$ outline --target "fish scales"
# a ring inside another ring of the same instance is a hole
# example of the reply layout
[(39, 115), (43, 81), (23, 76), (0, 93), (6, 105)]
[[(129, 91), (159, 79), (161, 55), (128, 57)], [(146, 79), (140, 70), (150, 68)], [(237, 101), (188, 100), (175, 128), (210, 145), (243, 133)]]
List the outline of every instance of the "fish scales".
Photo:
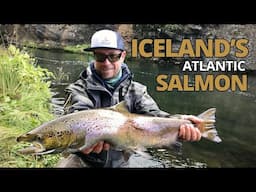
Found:
[[(114, 106), (107, 108), (86, 110), (66, 115), (45, 123), (38, 127), (16, 138), (18, 142), (29, 142), (33, 144), (29, 148), (21, 149), (20, 152), (26, 154), (38, 154), (57, 153), (65, 151), (73, 152), (87, 148), (102, 140), (109, 142), (114, 147), (124, 150), (131, 150), (141, 148), (153, 148), (168, 147), (177, 140), (180, 125), (185, 124), (192, 124), (191, 121), (178, 118), (173, 118), (155, 117), (131, 113), (125, 107), (125, 103), (122, 102)], [(201, 132), (203, 137), (215, 142), (221, 142), (214, 125), (216, 108), (211, 108), (204, 112), (198, 116), (204, 120), (198, 127)]]

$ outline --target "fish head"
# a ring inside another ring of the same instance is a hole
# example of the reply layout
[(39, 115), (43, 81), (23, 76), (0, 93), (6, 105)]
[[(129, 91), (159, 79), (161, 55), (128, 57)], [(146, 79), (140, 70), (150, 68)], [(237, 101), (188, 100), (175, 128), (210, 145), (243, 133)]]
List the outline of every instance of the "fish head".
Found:
[(27, 134), (24, 134), (16, 138), (16, 141), (19, 142), (27, 142), (31, 143), (31, 145), (22, 149), (18, 150), (19, 153), (26, 154), (35, 154), (43, 152), (46, 150), (42, 143), (40, 141), (40, 136), (37, 134), (25, 133)]
[(37, 155), (44, 154), (55, 153), (63, 151), (59, 145), (56, 145), (56, 141), (55, 140), (48, 137), (46, 135), (40, 134), (27, 133), (17, 137), (16, 141), (19, 142), (27, 142), (31, 143), (31, 145), (22, 149), (21, 149), (17, 152), (24, 154), (33, 154)]

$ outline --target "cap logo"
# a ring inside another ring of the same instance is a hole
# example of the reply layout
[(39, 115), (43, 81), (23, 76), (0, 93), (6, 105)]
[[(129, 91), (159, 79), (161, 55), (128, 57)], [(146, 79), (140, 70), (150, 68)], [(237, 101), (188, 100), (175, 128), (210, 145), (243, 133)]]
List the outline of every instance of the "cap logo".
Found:
[(108, 30), (103, 30), (95, 32), (91, 39), (91, 47), (89, 48), (83, 49), (86, 51), (92, 51), (93, 49), (106, 47), (107, 48), (112, 48), (117, 49), (124, 50), (124, 45), (123, 40), (120, 34), (114, 31)]
[(107, 36), (105, 36), (101, 41), (100, 43), (99, 41), (100, 44), (105, 45), (110, 45), (111, 43), (110, 38), (109, 40)]

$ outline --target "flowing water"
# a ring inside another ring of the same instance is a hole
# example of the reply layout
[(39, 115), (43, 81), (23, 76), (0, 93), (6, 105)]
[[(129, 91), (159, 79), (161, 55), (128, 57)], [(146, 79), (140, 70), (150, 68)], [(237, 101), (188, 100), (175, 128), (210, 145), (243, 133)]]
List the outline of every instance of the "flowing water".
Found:
[[(150, 61), (137, 60), (135, 61), (127, 61), (128, 66), (134, 74), (134, 79), (147, 85), (149, 93), (157, 102), (162, 110), (166, 111), (172, 114), (190, 114), (197, 115), (209, 108), (214, 107), (217, 109), (216, 116), (216, 127), (220, 136), (223, 141), (219, 144), (203, 139), (199, 142), (183, 142), (183, 148), (179, 151), (170, 149), (166, 150), (161, 149), (157, 150), (150, 150), (153, 156), (159, 161), (165, 164), (166, 167), (194, 167), (199, 168), (203, 167), (218, 168), (226, 167), (231, 168), (240, 167), (238, 168), (256, 167), (256, 127), (254, 123), (256, 108), (256, 73), (253, 72), (248, 74), (248, 91), (244, 92), (234, 91), (236, 92), (229, 91), (221, 92), (217, 91), (207, 92), (198, 92), (170, 91), (160, 92), (156, 91), (157, 82), (155, 77), (159, 74), (179, 74), (181, 70), (178, 66), (167, 64), (154, 64)], [(33, 50), (32, 53), (37, 59), (40, 66), (47, 68), (55, 74), (57, 78), (53, 82), (51, 87), (53, 92), (52, 102), (54, 106), (54, 114), (61, 115), (63, 111), (64, 94), (64, 90), (67, 85), (77, 79), (80, 73), (88, 64), (90, 57), (85, 55), (74, 54), (42, 50)]]

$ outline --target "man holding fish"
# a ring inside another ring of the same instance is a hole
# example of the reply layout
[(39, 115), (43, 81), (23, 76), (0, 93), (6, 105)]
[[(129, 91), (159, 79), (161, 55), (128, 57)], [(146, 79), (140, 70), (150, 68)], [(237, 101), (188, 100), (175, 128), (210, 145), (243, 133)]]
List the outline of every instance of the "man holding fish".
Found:
[[(151, 96), (147, 93), (147, 87), (138, 82), (133, 81), (132, 77), (133, 77), (128, 67), (124, 62), (126, 56), (126, 52), (124, 46), (124, 42), (120, 34), (112, 30), (104, 29), (94, 33), (91, 39), (91, 47), (84, 50), (93, 52), (95, 60), (91, 62), (87, 69), (82, 72), (79, 79), (66, 88), (67, 97), (65, 103), (64, 109), (66, 114), (88, 109), (103, 108), (113, 106), (122, 101), (126, 101), (127, 109), (132, 113), (141, 114), (158, 117), (172, 117), (171, 115), (161, 110)], [(68, 156), (67, 158), (61, 160), (56, 167), (130, 167), (127, 165), (130, 154), (124, 154), (123, 152), (112, 149), (109, 143), (101, 141), (90, 147), (82, 150)], [(190, 141), (199, 141), (201, 138), (201, 133), (199, 129), (194, 127), (193, 124), (185, 124), (180, 125), (178, 136), (181, 140)], [(202, 119), (192, 115), (179, 115), (179, 118), (189, 120), (198, 126), (202, 121)]]

